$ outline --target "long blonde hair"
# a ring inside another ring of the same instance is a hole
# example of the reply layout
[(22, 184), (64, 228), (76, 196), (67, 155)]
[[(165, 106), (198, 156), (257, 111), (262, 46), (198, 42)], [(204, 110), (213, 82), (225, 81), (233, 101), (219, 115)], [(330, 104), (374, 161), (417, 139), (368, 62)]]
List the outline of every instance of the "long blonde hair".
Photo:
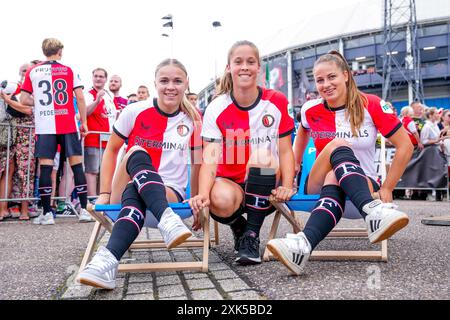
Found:
[[(228, 71), (227, 73), (225, 68), (225, 71), (221, 79), (217, 88), (215, 97), (224, 94), (228, 94), (232, 91), (233, 87), (233, 83), (231, 75)], [(243, 46), (247, 46), (251, 47), (254, 51), (254, 53), (259, 65), (261, 64), (260, 59), (259, 49), (257, 48), (255, 44), (250, 41), (246, 40), (242, 40), (234, 43), (228, 52), (227, 59), (227, 65), (229, 66), (231, 61), (231, 57), (233, 53), (238, 47)]]
[[(187, 98), (185, 94), (183, 92), (183, 97), (180, 106), (181, 111), (182, 111), (187, 114), (189, 118), (193, 121), (194, 125), (197, 125), (201, 121), (201, 117), (198, 111), (197, 110), (190, 102)], [(170, 65), (176, 66), (177, 67), (185, 73), (186, 77), (188, 77), (188, 75), (186, 69), (182, 63), (176, 59), (165, 59), (156, 67), (155, 74), (155, 79), (159, 70), (164, 67)]]
[(347, 72), (348, 76), (348, 80), (346, 84), (347, 91), (346, 102), (346, 118), (349, 120), (353, 136), (358, 137), (358, 132), (361, 127), (364, 120), (365, 106), (367, 103), (367, 99), (358, 88), (352, 74), (352, 72), (346, 60), (338, 51), (333, 50), (318, 58), (314, 64), (314, 70), (319, 63), (330, 62), (334, 62), (342, 72)]

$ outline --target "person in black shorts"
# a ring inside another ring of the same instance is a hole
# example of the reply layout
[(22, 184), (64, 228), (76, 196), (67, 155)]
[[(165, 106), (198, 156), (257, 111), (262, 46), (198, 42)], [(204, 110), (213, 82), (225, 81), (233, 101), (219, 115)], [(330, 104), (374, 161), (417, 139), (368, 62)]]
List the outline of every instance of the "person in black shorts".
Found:
[[(61, 59), (64, 46), (59, 40), (52, 38), (43, 40), (42, 49), (47, 60), (34, 66), (27, 71), (21, 90), (20, 102), (25, 105), (34, 106), (35, 126), (35, 132), (37, 136), (35, 155), (39, 159), (40, 167), (39, 191), (44, 213), (33, 220), (33, 224), (52, 225), (54, 221), (50, 206), (52, 190), (51, 175), (58, 144), (61, 145), (62, 151), (68, 158), (74, 174), (75, 187), (80, 198), (81, 209), (80, 220), (91, 221), (91, 217), (86, 210), (87, 200), (87, 187), (82, 162), (82, 155), (81, 138), (87, 131), (85, 102), (82, 91), (83, 87), (79, 75), (70, 68), (57, 62)], [(74, 103), (75, 96), (81, 118), (81, 125), (77, 125)]]

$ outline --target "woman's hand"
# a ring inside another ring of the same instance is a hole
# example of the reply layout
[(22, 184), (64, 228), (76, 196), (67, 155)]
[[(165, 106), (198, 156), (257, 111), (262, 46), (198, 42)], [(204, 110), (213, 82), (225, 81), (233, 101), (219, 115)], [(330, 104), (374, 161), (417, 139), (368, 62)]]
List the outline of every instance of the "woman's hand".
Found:
[(296, 190), (297, 189), (280, 186), (275, 189), (272, 190), (272, 193), (269, 198), (270, 201), (283, 202), (287, 201), (298, 191)]
[(187, 199), (182, 203), (189, 203), (190, 206), (192, 210), (194, 218), (194, 222), (192, 226), (194, 231), (201, 229), (201, 219), (199, 219), (199, 214), (201, 210), (209, 206), (210, 202), (209, 197), (202, 195), (196, 195), (196, 196), (189, 198), (191, 199)]
[(383, 203), (392, 203), (393, 201), (392, 190), (390, 190), (382, 186), (378, 192), (379, 198)]

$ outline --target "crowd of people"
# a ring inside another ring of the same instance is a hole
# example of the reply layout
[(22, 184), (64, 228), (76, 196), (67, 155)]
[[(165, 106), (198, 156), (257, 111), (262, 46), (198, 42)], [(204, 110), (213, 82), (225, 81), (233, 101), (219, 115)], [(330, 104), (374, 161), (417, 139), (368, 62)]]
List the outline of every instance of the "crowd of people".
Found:
[[(450, 175), (450, 110), (442, 108), (438, 109), (435, 107), (427, 107), (419, 102), (413, 102), (410, 106), (406, 106), (401, 109), (399, 117), (403, 124), (415, 149), (419, 151), (426, 147), (436, 145), (447, 159), (448, 175)], [(430, 191), (421, 192), (426, 194), (428, 200), (432, 200), (443, 199), (440, 195), (436, 196), (436, 191)], [(419, 196), (417, 191), (408, 188), (405, 193), (405, 198), (408, 199)]]
[[(61, 159), (67, 158), (73, 177), (73, 186), (80, 203), (80, 221), (92, 221), (87, 209), (88, 198), (96, 197), (96, 204), (121, 204), (121, 210), (106, 247), (100, 247), (88, 265), (78, 275), (77, 280), (84, 284), (113, 290), (120, 259), (139, 234), (148, 215), (153, 217), (168, 249), (176, 247), (193, 234), (168, 203), (187, 202), (193, 211), (193, 230), (201, 229), (199, 212), (208, 207), (212, 219), (229, 226), (233, 236), (237, 264), (248, 265), (260, 263), (260, 231), (266, 217), (274, 211), (273, 202), (287, 202), (302, 187), (306, 194), (321, 194), (303, 231), (270, 241), (267, 248), (294, 274), (301, 274), (311, 253), (341, 219), (348, 196), (366, 223), (370, 242), (377, 243), (390, 237), (408, 224), (409, 218), (393, 204), (393, 191), (413, 154), (412, 134), (418, 146), (444, 141), (435, 127), (439, 112), (427, 109), (427, 121), (415, 132), (404, 116), (402, 123), (388, 104), (374, 95), (363, 93), (358, 89), (347, 61), (338, 51), (332, 51), (320, 57), (314, 64), (313, 74), (319, 97), (303, 104), (299, 116), (300, 126), (293, 143), (294, 120), (289, 111), (287, 98), (280, 92), (259, 86), (258, 79), (261, 69), (259, 49), (251, 41), (238, 41), (229, 49), (225, 72), (217, 86), (215, 95), (202, 115), (196, 106), (197, 95), (187, 92), (189, 86), (188, 73), (184, 65), (176, 59), (165, 59), (155, 69), (156, 97), (150, 99), (148, 87), (140, 86), (135, 95), (120, 96), (121, 78), (115, 74), (109, 78), (109, 91), (105, 87), (109, 77), (106, 70), (97, 67), (92, 73), (92, 87), (86, 90), (75, 71), (61, 63), (63, 44), (56, 39), (45, 39), (42, 48), (47, 60), (25, 69), (19, 101), (4, 92), (1, 98), (14, 109), (25, 112), (35, 128), (34, 154), (37, 159), (39, 176), (39, 196), (43, 211), (33, 222), (44, 225), (54, 224), (51, 200), (53, 191), (52, 174), (55, 168), (55, 157), (59, 146)], [(379, 131), (397, 150), (385, 180), (380, 182), (375, 167), (375, 144)], [(300, 170), (304, 151), (310, 138), (314, 141), (317, 157), (304, 186), (297, 186), (294, 181)], [(185, 194), (189, 182), (191, 194)], [(8, 212), (1, 211), (2, 219)]]
[[(31, 218), (37, 218), (42, 210), (42, 201), (30, 200), (41, 194), (38, 186), (41, 180), (41, 169), (38, 159), (35, 155), (37, 139), (33, 109), (19, 101), (27, 72), (35, 66), (45, 64), (44, 61), (34, 60), (19, 67), (18, 91), (8, 94), (4, 90), (0, 91), (0, 123), (4, 124), (0, 129), (5, 141), (0, 142), (0, 199), (12, 199), (8, 201), (0, 201), (0, 221), (6, 218), (17, 219), (27, 221)], [(121, 95), (122, 80), (119, 75), (108, 76), (108, 72), (103, 68), (96, 68), (92, 73), (92, 84), (83, 88), (83, 95), (86, 105), (88, 133), (83, 142), (83, 163), (87, 186), (87, 194), (89, 199), (94, 200), (98, 195), (98, 177), (100, 168), (101, 156), (106, 146), (106, 140), (100, 145), (102, 136), (99, 132), (110, 133), (114, 122), (125, 107), (135, 102), (148, 100), (150, 96), (148, 87), (144, 85), (139, 86), (134, 93), (127, 94), (126, 98)], [(53, 217), (57, 214), (74, 214), (74, 210), (78, 211), (81, 222), (93, 221), (91, 217), (81, 209), (80, 198), (74, 184), (74, 176), (71, 168), (67, 168), (67, 159), (70, 155), (58, 144), (56, 152), (51, 164), (52, 168), (44, 167), (44, 177), (50, 170), (51, 189), (50, 209), (44, 209), (52, 212)], [(77, 125), (81, 125), (77, 99), (73, 98), (73, 104), (77, 120)], [(188, 98), (195, 106), (197, 97), (196, 93), (188, 92)], [(7, 124), (11, 125), (9, 141), (7, 141)], [(48, 139), (42, 140), (47, 144)], [(51, 218), (47, 223), (52, 224)], [(60, 197), (54, 201), (53, 197)], [(9, 152), (6, 151), (9, 143)]]

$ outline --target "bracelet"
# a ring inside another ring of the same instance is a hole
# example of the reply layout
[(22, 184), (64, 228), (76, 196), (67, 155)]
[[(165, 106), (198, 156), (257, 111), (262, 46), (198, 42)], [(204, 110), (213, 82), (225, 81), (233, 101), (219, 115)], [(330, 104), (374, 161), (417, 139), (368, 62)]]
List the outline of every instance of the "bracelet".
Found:
[(106, 194), (111, 195), (111, 192), (101, 192), (98, 194), (102, 195), (100, 194)]

